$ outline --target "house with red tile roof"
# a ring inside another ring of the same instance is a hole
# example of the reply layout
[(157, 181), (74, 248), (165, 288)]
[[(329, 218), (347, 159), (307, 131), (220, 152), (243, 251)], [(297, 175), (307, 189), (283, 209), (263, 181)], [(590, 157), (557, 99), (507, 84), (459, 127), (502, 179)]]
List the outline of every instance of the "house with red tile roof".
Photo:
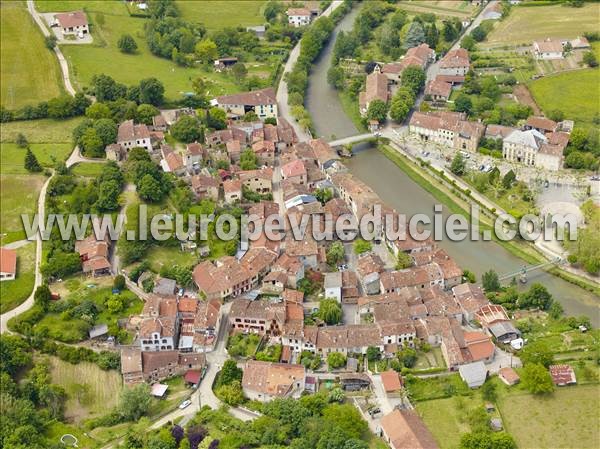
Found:
[(411, 410), (400, 410), (396, 409), (382, 418), (381, 419), (380, 426), (382, 433), (382, 438), (389, 444), (392, 449), (440, 449), (430, 432), (416, 412)]
[(89, 33), (89, 26), (85, 12), (81, 11), (75, 11), (69, 12), (54, 14), (54, 19), (60, 28), (63, 35), (76, 35), (80, 33), (85, 35)]
[(226, 111), (228, 117), (235, 119), (241, 118), (247, 113), (253, 111), (262, 120), (269, 117), (277, 118), (278, 112), (277, 103), (275, 91), (272, 87), (263, 89), (234, 94), (219, 96), (210, 103)]
[(387, 103), (389, 98), (388, 89), (388, 79), (385, 74), (381, 73), (380, 67), (376, 66), (373, 72), (367, 76), (365, 90), (359, 93), (359, 106), (361, 115), (365, 116), (370, 105), (374, 100), (379, 100)]
[(0, 248), (0, 281), (14, 280), (16, 276), (16, 270), (17, 254), (15, 250), (11, 249), (4, 248)]
[(307, 184), (307, 171), (303, 160), (297, 159), (286, 164), (281, 167), (282, 180), (288, 180), (293, 183), (300, 184)]

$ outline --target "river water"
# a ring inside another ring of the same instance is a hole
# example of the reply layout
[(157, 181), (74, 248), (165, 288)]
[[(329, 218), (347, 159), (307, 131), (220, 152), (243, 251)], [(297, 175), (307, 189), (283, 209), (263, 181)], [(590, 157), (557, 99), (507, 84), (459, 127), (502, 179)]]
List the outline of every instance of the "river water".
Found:
[[(383, 200), (399, 212), (410, 216), (416, 213), (425, 213), (433, 215), (433, 207), (437, 202), (434, 197), (413, 181), (399, 168), (376, 149), (363, 146), (347, 163), (349, 170), (373, 188)], [(338, 138), (354, 135), (359, 133), (353, 123), (345, 114), (341, 106), (337, 92), (327, 82), (327, 72), (329, 68), (335, 38), (340, 30), (349, 31), (357, 14), (360, 9), (356, 8), (338, 24), (331, 39), (314, 65), (310, 76), (305, 105), (313, 118), (317, 135), (327, 139)], [(445, 239), (439, 243), (461, 267), (473, 271), (479, 279), (483, 272), (492, 269), (502, 275), (520, 270), (525, 263), (494, 242), (475, 241), (467, 240), (456, 242)], [(563, 306), (568, 315), (588, 315), (594, 326), (600, 326), (600, 298), (593, 294), (548, 273), (539, 270), (528, 274), (529, 285), (534, 282), (542, 283)], [(449, 211), (444, 208), (443, 215), (448, 217)]]

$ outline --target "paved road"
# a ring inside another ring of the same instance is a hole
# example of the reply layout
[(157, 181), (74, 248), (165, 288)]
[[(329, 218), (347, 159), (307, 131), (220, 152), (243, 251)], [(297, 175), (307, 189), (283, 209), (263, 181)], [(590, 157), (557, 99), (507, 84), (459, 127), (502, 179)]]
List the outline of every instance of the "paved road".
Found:
[(21, 304), (12, 310), (1, 315), (0, 316), (0, 332), (10, 332), (7, 327), (8, 320), (30, 309), (34, 303), (34, 295), (35, 291), (42, 283), (42, 277), (40, 269), (42, 254), (42, 245), (41, 232), (43, 232), (45, 228), (45, 224), (44, 220), (45, 214), (45, 198), (47, 189), (52, 176), (45, 181), (38, 198), (38, 209), (37, 213), (39, 218), (39, 224), (40, 232), (37, 233), (35, 242), (36, 246), (35, 265), (35, 277), (33, 289), (29, 297)]
[(78, 146), (75, 146), (72, 152), (69, 157), (65, 163), (68, 168), (75, 165), (79, 163), (106, 163), (108, 159), (100, 158), (90, 158), (82, 156), (82, 155)]
[[(54, 51), (58, 59), (66, 91), (71, 95), (74, 96), (76, 92), (72, 85), (69, 74), (69, 69), (68, 64), (58, 45), (55, 45)], [(32, 0), (28, 0), (27, 3), (28, 10), (31, 15), (41, 30), (44, 36), (49, 36), (51, 32), (47, 29), (43, 19), (40, 14), (36, 11), (34, 1)]]
[[(300, 126), (291, 113), (291, 109), (288, 103), (288, 94), (287, 83), (284, 75), (292, 70), (300, 54), (300, 48), (301, 46), (300, 41), (292, 50), (285, 65), (283, 73), (281, 77), (277, 92), (278, 111), (280, 115), (292, 125), (298, 137), (299, 141), (307, 141), (311, 139), (310, 134)], [(340, 0), (334, 0), (331, 4), (322, 14), (322, 16), (328, 16), (338, 7), (344, 2)]]

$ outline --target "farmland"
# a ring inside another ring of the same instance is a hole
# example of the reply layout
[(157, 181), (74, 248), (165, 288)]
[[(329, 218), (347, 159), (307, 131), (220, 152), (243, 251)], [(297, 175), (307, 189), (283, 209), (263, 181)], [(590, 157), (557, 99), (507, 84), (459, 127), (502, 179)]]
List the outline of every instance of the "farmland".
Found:
[(198, 2), (182, 1), (177, 1), (176, 3), (183, 18), (189, 21), (202, 23), (206, 26), (208, 30), (219, 29), (226, 27), (251, 26), (264, 24), (264, 20), (262, 13), (263, 5), (267, 2), (263, 0), (258, 1), (254, 0), (246, 1), (235, 0), (231, 1), (219, 1), (203, 0)]
[(488, 36), (485, 46), (522, 45), (531, 45), (533, 40), (551, 37), (562, 38), (574, 38), (586, 31), (594, 31), (598, 25), (598, 17), (600, 13), (600, 3), (588, 3), (580, 8), (573, 8), (562, 5), (557, 5), (530, 7), (517, 6), (512, 9), (508, 18), (497, 23), (494, 29)]
[(582, 69), (544, 77), (530, 83), (529, 88), (538, 105), (546, 113), (553, 110), (559, 109), (563, 111), (566, 117), (591, 127), (594, 117), (598, 117), (598, 106), (600, 102), (600, 92), (597, 87), (600, 83), (600, 69)]
[(55, 54), (45, 47), (42, 35), (25, 8), (25, 2), (1, 2), (0, 40), (2, 49), (0, 66), (1, 88), (1, 105), (9, 109), (16, 109), (28, 104), (34, 104), (58, 96), (62, 91), (62, 79)]
[(17, 276), (15, 280), (11, 281), (4, 281), (0, 290), (0, 308), (3, 313), (12, 309), (24, 301), (31, 293), (33, 288), (35, 275), (34, 276), (35, 244), (31, 242), (17, 249)]
[(78, 422), (85, 418), (104, 414), (117, 404), (120, 391), (122, 387), (122, 380), (118, 372), (114, 370), (106, 371), (102, 370), (95, 364), (84, 362), (74, 365), (54, 357), (49, 358), (51, 369), (52, 382), (62, 386), (68, 395), (65, 411), (65, 418), (70, 421)]
[(525, 449), (560, 448), (573, 448), (584, 449), (597, 447), (600, 436), (597, 417), (597, 399), (600, 394), (600, 388), (597, 384), (593, 385), (560, 388), (548, 397), (537, 397), (527, 394), (513, 394), (501, 398), (500, 406), (507, 429), (515, 439), (519, 447)]
[(433, 13), (437, 15), (444, 16), (460, 17), (461, 18), (469, 17), (475, 12), (475, 7), (468, 1), (432, 1), (426, 0), (417, 2), (411, 1), (406, 1), (400, 2), (400, 7), (408, 11), (416, 13)]
[(14, 142), (18, 134), (22, 133), (30, 143), (69, 143), (72, 139), (72, 130), (83, 120), (83, 116), (65, 120), (42, 119), (38, 120), (9, 122), (1, 124), (1, 142)]
[(25, 237), (22, 227), (21, 214), (32, 214), (36, 212), (39, 192), (46, 178), (40, 175), (6, 175), (2, 174), (0, 177), (0, 201), (2, 212), (0, 220), (0, 232), (9, 234), (2, 237), (2, 244), (21, 239)]
[[(50, 168), (54, 166), (55, 162), (64, 161), (67, 159), (72, 150), (72, 146), (67, 143), (45, 143), (43, 144), (31, 144), (30, 148), (41, 165), (46, 168)], [(1, 165), (0, 172), (3, 174), (25, 174), (29, 173), (24, 167), (24, 160), (27, 149), (19, 148), (16, 144), (8, 143), (2, 143), (0, 146), (1, 151), (0, 164)]]

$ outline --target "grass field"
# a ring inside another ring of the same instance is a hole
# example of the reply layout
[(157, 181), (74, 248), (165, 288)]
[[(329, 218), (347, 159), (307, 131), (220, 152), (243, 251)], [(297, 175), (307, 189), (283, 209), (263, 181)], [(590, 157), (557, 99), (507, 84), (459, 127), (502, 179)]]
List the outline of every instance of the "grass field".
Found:
[(34, 242), (31, 242), (16, 250), (17, 254), (17, 275), (15, 280), (2, 282), (0, 289), (0, 304), (1, 314), (11, 310), (23, 302), (31, 293), (33, 288), (35, 277), (34, 271), (35, 255), (35, 250), (36, 246)]
[(89, 448), (95, 447), (95, 441), (87, 436), (86, 437), (85, 431), (75, 426), (63, 423), (64, 422), (54, 421), (46, 427), (44, 435), (48, 442), (48, 447), (68, 447), (66, 446), (55, 446), (60, 444), (60, 438), (65, 434), (70, 434), (75, 436), (78, 440), (78, 447)]
[(45, 47), (42, 34), (27, 11), (24, 2), (18, 1), (1, 2), (0, 9), (0, 26), (1, 60), (0, 64), (1, 86), (1, 105), (9, 109), (16, 109), (28, 104), (34, 104), (58, 96), (62, 91), (62, 79), (55, 54)]
[(265, 20), (262, 14), (263, 6), (267, 1), (245, 0), (216, 1), (208, 0), (200, 1), (175, 1), (178, 7), (181, 15), (185, 20), (202, 23), (210, 30), (219, 29), (225, 27), (243, 27), (263, 24)]
[[(24, 161), (26, 149), (17, 147), (17, 144), (7, 143), (0, 143), (0, 172), (3, 174), (26, 174), (30, 173), (24, 167)], [(39, 162), (43, 167), (50, 168), (54, 166), (55, 162), (60, 161), (65, 161), (68, 157), (72, 150), (72, 146), (67, 143), (46, 143), (42, 144), (31, 144), (30, 148)]]
[(507, 431), (513, 436), (521, 449), (568, 448), (586, 449), (597, 448), (600, 440), (600, 433), (598, 423), (598, 397), (600, 397), (600, 385), (593, 385), (559, 388), (549, 397), (535, 397), (529, 394), (513, 394), (500, 398), (500, 407)]
[(600, 3), (588, 3), (580, 8), (574, 8), (561, 5), (556, 5), (532, 7), (524, 7), (518, 6), (513, 8), (508, 18), (498, 22), (493, 31), (489, 34), (484, 46), (512, 45), (523, 44), (530, 45), (533, 40), (551, 37), (560, 38), (574, 38), (586, 31), (592, 31), (597, 29), (600, 12)]
[[(131, 17), (123, 3), (118, 1), (79, 1), (41, 2), (35, 2), (40, 11), (66, 11), (84, 7), (91, 26), (94, 43), (90, 45), (62, 45), (62, 50), (69, 63), (71, 77), (78, 89), (88, 85), (94, 75), (104, 73), (127, 85), (138, 83), (142, 78), (155, 77), (165, 85), (165, 96), (170, 99), (180, 98), (182, 93), (192, 91), (191, 81), (200, 75), (214, 82), (214, 87), (210, 95), (217, 95), (227, 92), (240, 91), (229, 76), (211, 71), (204, 72), (196, 68), (186, 68), (178, 66), (169, 60), (152, 55), (146, 45), (144, 34), (144, 25), (147, 21), (143, 18)], [(118, 39), (125, 33), (132, 34), (138, 45), (138, 53), (130, 55), (120, 52), (117, 46)], [(98, 15), (104, 16), (104, 24), (99, 24)], [(238, 20), (238, 16), (233, 16), (232, 20)], [(223, 13), (222, 18), (229, 17)]]
[(167, 266), (177, 265), (185, 267), (193, 265), (197, 263), (198, 259), (195, 254), (181, 251), (179, 247), (164, 247), (153, 245), (147, 254), (146, 257), (150, 265), (150, 269), (158, 273), (165, 263)]
[(84, 162), (85, 163), (80, 163), (76, 165), (71, 169), (72, 173), (78, 176), (94, 178), (100, 176), (103, 170), (104, 164), (100, 163)]
[(455, 397), (451, 398), (420, 402), (416, 403), (416, 409), (440, 446), (441, 449), (456, 449), (459, 445), (461, 434), (466, 433), (470, 431), (469, 425), (465, 422), (464, 417), (466, 413), (466, 403), (471, 409), (476, 405), (482, 405), (482, 401), (478, 398), (466, 398)]
[(102, 370), (95, 364), (84, 362), (75, 365), (50, 356), (52, 382), (64, 387), (68, 397), (65, 410), (65, 419), (77, 422), (88, 417), (102, 415), (118, 404), (119, 393), (122, 387), (122, 379), (118, 372), (114, 370), (106, 371)]
[(545, 113), (557, 109), (563, 111), (566, 117), (575, 121), (576, 125), (583, 124), (591, 127), (593, 118), (598, 116), (599, 112), (600, 98), (600, 69), (582, 69), (541, 78), (530, 83), (529, 88), (536, 102)]
[(30, 143), (68, 143), (72, 141), (72, 131), (83, 119), (83, 117), (77, 117), (66, 120), (60, 120), (46, 119), (26, 121), (20, 121), (4, 123), (0, 125), (2, 142), (14, 142), (18, 134), (22, 133)]
[(41, 175), (6, 175), (2, 174), (0, 177), (0, 207), (2, 211), (0, 215), (0, 232), (8, 234), (2, 237), (2, 244), (21, 239), (25, 237), (22, 227), (21, 214), (34, 214), (37, 210), (37, 201), (40, 189), (47, 178)]
[(399, 2), (400, 7), (408, 11), (419, 13), (433, 13), (437, 15), (444, 16), (470, 17), (476, 8), (469, 1), (455, 0), (426, 0), (414, 1), (411, 0)]

